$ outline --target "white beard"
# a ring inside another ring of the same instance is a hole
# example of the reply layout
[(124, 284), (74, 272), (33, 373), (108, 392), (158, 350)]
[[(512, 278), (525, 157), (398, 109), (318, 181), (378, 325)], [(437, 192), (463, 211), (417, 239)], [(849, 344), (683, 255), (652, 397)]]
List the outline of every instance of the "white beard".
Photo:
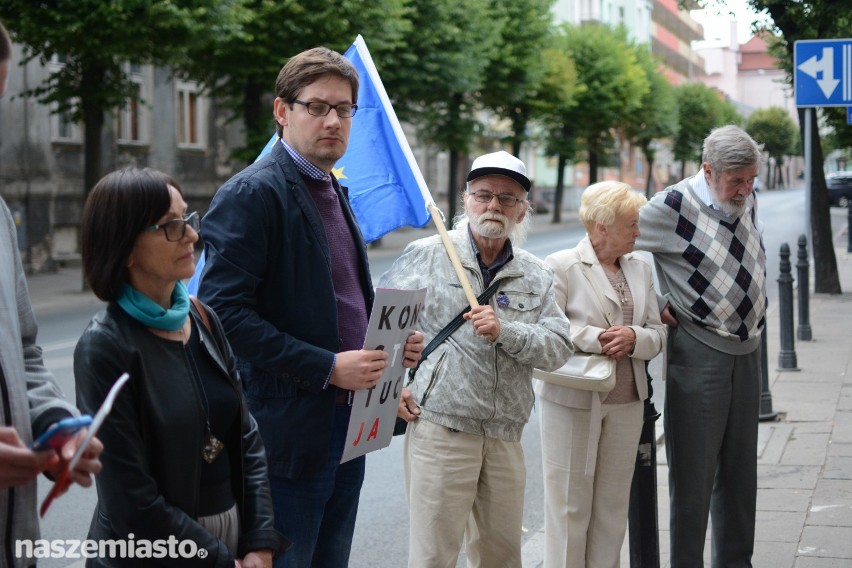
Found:
[(514, 227), (514, 223), (511, 223), (508, 217), (502, 214), (486, 212), (474, 219), (471, 219), (472, 226), (476, 233), (483, 237), (495, 239), (508, 237)]
[(714, 203), (716, 207), (728, 215), (735, 217), (740, 217), (745, 212), (746, 208), (747, 200), (744, 200), (741, 205), (731, 201), (724, 202), (718, 201), (714, 198)]

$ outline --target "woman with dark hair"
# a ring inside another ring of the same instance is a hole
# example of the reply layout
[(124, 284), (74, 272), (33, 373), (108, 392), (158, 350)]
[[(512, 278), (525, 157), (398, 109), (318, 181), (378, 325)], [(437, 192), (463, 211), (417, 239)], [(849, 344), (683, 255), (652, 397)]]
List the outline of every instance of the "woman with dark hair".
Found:
[(183, 547), (176, 558), (91, 558), (86, 566), (169, 565), (271, 567), (273, 555), (288, 543), (274, 528), (264, 452), (256, 424), (247, 409), (232, 351), (215, 314), (189, 295), (183, 280), (192, 276), (195, 264), (193, 246), (198, 239), (198, 213), (189, 213), (178, 183), (157, 170), (133, 168), (109, 173), (95, 185), (85, 205), (82, 222), (82, 257), (85, 276), (94, 293), (109, 305), (90, 322), (75, 350), (74, 363), (78, 405), (84, 412), (95, 413), (115, 379), (126, 371), (131, 379), (119, 395), (99, 434), (108, 450), (102, 455), (103, 471), (97, 482), (99, 499), (87, 538), (98, 541), (128, 539), (169, 542), (193, 541), (199, 551), (188, 561)]

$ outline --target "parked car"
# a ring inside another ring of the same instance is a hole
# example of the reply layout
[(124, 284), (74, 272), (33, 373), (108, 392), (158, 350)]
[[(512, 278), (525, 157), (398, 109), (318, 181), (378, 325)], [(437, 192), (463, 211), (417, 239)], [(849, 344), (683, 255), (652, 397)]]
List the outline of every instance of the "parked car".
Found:
[(852, 171), (845, 171), (830, 173), (826, 175), (826, 183), (831, 206), (848, 207), (852, 197)]

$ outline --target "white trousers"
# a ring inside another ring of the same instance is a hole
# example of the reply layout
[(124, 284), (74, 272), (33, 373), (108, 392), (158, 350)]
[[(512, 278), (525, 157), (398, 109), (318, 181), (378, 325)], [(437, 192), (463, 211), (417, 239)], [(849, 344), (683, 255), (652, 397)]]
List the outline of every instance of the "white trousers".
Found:
[(409, 568), (455, 568), (464, 538), (468, 568), (521, 568), (521, 549), (523, 506), (526, 472), (521, 444), (452, 431), (446, 427), (420, 419), (409, 424), (405, 437), (404, 457), (406, 488), (409, 505), (410, 528), (409, 547)]
[(641, 401), (618, 405), (602, 405), (600, 438), (596, 449), (597, 459), (594, 475), (585, 475), (589, 440), (591, 410), (571, 408), (539, 398), (541, 405), (541, 422), (545, 510), (545, 568), (617, 568), (620, 563), (620, 553), (626, 529), (630, 490), (643, 420), (644, 405)]

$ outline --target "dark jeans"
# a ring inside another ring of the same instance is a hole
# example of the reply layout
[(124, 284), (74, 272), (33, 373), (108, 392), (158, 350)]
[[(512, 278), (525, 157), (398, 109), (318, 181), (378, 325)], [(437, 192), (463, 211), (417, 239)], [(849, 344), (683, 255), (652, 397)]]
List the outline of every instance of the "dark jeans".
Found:
[(285, 554), (277, 558), (274, 564), (275, 568), (345, 568), (348, 564), (360, 493), (365, 471), (365, 456), (340, 464), (351, 410), (348, 406), (340, 406), (336, 409), (329, 456), (325, 467), (313, 477), (295, 480), (276, 476), (269, 476), (275, 517), (275, 527), (294, 543), (292, 548)]

